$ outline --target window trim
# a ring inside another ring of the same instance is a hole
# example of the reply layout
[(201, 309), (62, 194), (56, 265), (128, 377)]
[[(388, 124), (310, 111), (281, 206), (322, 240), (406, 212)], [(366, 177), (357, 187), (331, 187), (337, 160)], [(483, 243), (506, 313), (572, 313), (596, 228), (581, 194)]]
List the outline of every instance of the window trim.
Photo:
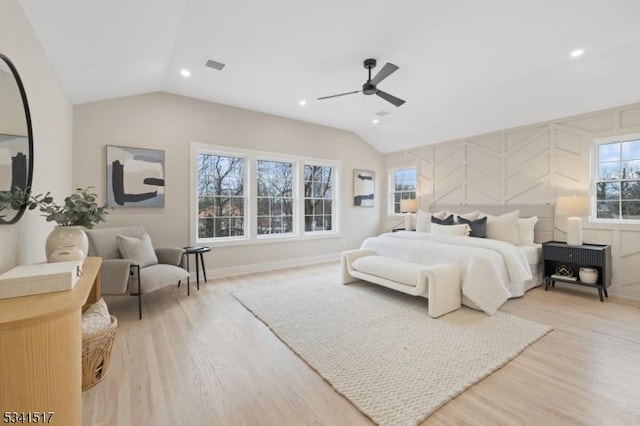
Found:
[(392, 210), (395, 203), (394, 198), (395, 190), (394, 192), (395, 184), (395, 173), (397, 170), (414, 168), (416, 173), (416, 181), (415, 198), (418, 199), (420, 192), (419, 184), (420, 178), (418, 163), (413, 162), (409, 163), (406, 163), (387, 168), (387, 203), (386, 216), (392, 218), (397, 218), (404, 217), (405, 213), (396, 213)]
[(613, 136), (609, 136), (592, 140), (590, 155), (590, 166), (589, 170), (590, 176), (590, 186), (589, 190), (590, 206), (590, 214), (588, 218), (588, 223), (596, 225), (636, 225), (640, 224), (640, 219), (606, 219), (597, 217), (597, 192), (596, 185), (598, 180), (599, 168), (599, 146), (604, 144), (617, 143), (621, 143), (629, 141), (640, 140), (640, 133), (633, 133)]
[[(270, 151), (257, 150), (196, 142), (190, 142), (190, 174), (189, 241), (191, 245), (207, 245), (220, 247), (309, 240), (342, 237), (341, 225), (342, 219), (342, 165), (341, 161)], [(198, 176), (197, 157), (200, 152), (226, 156), (236, 156), (245, 158), (245, 237), (228, 237), (216, 239), (199, 239), (197, 217), (198, 208), (197, 185)], [(290, 234), (273, 234), (257, 235), (257, 159), (271, 161), (292, 162), (294, 166), (294, 180), (293, 184), (294, 198), (294, 232)], [(331, 167), (336, 171), (332, 179), (333, 184), (332, 188), (333, 216), (332, 223), (333, 231), (304, 232), (304, 212), (303, 208), (304, 192), (304, 168), (305, 164)]]

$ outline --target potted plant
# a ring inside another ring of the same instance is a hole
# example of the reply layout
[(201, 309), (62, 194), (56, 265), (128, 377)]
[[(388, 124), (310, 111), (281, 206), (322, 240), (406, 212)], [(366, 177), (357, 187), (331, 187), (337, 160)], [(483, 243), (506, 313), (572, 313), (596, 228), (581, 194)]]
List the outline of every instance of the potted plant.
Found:
[(49, 192), (33, 196), (24, 191), (18, 191), (13, 195), (14, 199), (21, 199), (29, 210), (39, 209), (48, 222), (54, 222), (58, 225), (50, 234), (46, 242), (46, 254), (48, 260), (54, 251), (60, 247), (76, 246), (86, 257), (88, 249), (88, 241), (82, 227), (90, 229), (100, 222), (105, 222), (108, 212), (104, 206), (97, 206), (97, 194), (91, 191), (92, 187), (86, 188), (77, 188), (75, 192), (65, 198), (61, 205), (57, 204)]
[(106, 221), (106, 216), (108, 212), (104, 206), (98, 206), (97, 201), (97, 194), (89, 191), (92, 187), (86, 188), (77, 188), (75, 192), (65, 198), (63, 205), (57, 205), (48, 191), (46, 194), (39, 194), (35, 196), (30, 196), (26, 204), (29, 210), (39, 209), (48, 222), (55, 222), (60, 226), (80, 226), (91, 229), (98, 223)]

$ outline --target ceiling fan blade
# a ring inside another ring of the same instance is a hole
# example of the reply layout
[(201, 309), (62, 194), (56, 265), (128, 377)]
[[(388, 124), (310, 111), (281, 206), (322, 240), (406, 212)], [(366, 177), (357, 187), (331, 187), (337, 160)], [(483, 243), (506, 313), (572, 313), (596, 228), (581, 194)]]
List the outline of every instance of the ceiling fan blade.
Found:
[(358, 93), (361, 91), (359, 90), (357, 91), (355, 91), (344, 93), (328, 96), (317, 98), (317, 100), (321, 100), (326, 99), (343, 96), (353, 94)]
[(375, 93), (380, 97), (391, 103), (397, 107), (398, 107), (405, 103), (405, 101), (392, 95), (380, 90), (379, 90)]
[(371, 84), (376, 85), (378, 84), (387, 77), (394, 72), (399, 69), (399, 67), (391, 63), (387, 62), (384, 66), (372, 80), (371, 79)]

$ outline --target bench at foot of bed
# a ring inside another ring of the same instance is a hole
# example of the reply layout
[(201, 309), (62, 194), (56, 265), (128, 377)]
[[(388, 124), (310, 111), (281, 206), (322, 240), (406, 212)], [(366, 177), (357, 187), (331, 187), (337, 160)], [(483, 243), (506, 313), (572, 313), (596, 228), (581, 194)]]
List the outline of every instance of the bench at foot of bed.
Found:
[(450, 263), (429, 266), (381, 256), (372, 250), (358, 249), (343, 252), (341, 256), (341, 272), (342, 284), (348, 284), (359, 280), (363, 280), (383, 286), (412, 295), (428, 298), (428, 315), (435, 318), (461, 308), (461, 295), (460, 270), (458, 265)]

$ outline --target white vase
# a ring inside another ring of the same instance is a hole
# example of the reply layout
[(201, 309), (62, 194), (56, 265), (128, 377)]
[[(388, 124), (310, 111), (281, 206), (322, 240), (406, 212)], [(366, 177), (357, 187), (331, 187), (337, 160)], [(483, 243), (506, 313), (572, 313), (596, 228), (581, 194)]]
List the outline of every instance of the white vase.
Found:
[(74, 246), (63, 246), (65, 247), (60, 247), (55, 250), (48, 259), (49, 263), (59, 262), (63, 262), (77, 260), (83, 261), (86, 256), (78, 247)]
[(579, 271), (579, 275), (580, 281), (586, 283), (593, 284), (597, 283), (598, 279), (598, 273), (597, 269), (584, 267), (581, 267)]
[(46, 241), (46, 255), (48, 260), (57, 248), (63, 247), (76, 246), (83, 254), (85, 258), (87, 256), (88, 248), (88, 239), (82, 227), (78, 226), (57, 226), (49, 235)]

